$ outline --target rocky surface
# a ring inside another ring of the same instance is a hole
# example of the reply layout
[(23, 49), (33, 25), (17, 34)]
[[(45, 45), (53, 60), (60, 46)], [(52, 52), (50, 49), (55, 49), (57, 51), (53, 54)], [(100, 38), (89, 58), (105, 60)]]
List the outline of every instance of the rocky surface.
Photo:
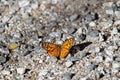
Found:
[[(63, 0), (17, 0), (19, 1), (11, 0), (0, 0), (0, 80), (119, 80), (120, 78), (120, 19), (120, 0)], [(41, 43), (45, 41), (49, 42), (53, 42), (56, 44), (62, 44), (68, 37), (74, 37), (75, 41), (73, 46), (70, 51), (67, 57), (63, 59), (58, 59), (54, 57), (48, 55), (47, 51), (42, 48)], [(21, 45), (11, 49), (8, 47), (12, 43), (20, 44)]]

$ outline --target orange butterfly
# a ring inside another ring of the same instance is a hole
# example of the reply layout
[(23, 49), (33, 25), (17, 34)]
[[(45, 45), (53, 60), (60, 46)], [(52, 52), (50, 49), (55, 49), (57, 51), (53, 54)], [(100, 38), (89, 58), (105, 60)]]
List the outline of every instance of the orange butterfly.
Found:
[(44, 42), (42, 43), (42, 47), (47, 51), (50, 56), (56, 56), (54, 57), (64, 58), (68, 55), (69, 51), (73, 44), (74, 40), (75, 39), (71, 38), (66, 40), (65, 40), (62, 45), (58, 45), (53, 43), (48, 42)]

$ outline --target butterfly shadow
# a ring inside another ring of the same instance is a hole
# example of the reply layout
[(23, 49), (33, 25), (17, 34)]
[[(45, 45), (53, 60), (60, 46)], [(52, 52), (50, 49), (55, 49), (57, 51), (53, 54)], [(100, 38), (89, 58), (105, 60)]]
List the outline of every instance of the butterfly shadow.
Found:
[(78, 51), (82, 51), (83, 49), (93, 43), (91, 42), (86, 42), (84, 43), (79, 44), (72, 46), (72, 48), (70, 50), (71, 55), (74, 56), (74, 54), (78, 52)]

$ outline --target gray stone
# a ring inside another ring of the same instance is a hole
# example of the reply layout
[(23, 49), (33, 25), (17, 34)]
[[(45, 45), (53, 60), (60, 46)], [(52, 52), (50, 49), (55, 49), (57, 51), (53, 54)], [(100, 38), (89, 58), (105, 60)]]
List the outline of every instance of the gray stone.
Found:
[(0, 33), (3, 33), (5, 29), (5, 28), (0, 27)]
[(0, 63), (2, 63), (6, 62), (6, 58), (2, 56), (0, 56)]
[(69, 59), (73, 62), (79, 61), (81, 59), (76, 57), (72, 57)]
[(73, 21), (77, 19), (78, 15), (79, 14), (74, 14), (70, 16), (70, 20)]
[(33, 18), (30, 17), (26, 19), (25, 22), (28, 24), (33, 24)]
[(5, 39), (5, 36), (0, 35), (0, 41)]
[(89, 29), (88, 33), (86, 38), (89, 40), (93, 41), (97, 41), (99, 38), (99, 31), (97, 30)]
[(67, 72), (63, 74), (63, 78), (66, 80), (71, 80), (72, 78), (72, 74), (68, 72)]

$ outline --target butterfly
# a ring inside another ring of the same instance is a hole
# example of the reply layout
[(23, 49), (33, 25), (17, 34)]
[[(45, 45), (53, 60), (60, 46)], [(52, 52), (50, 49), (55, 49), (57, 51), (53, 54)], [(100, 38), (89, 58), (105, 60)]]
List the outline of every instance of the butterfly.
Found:
[(50, 56), (54, 56), (60, 58), (64, 58), (68, 55), (69, 51), (71, 48), (73, 44), (74, 40), (74, 38), (70, 38), (66, 40), (65, 40), (62, 45), (58, 45), (50, 42), (44, 42), (42, 43), (42, 47), (47, 51)]

